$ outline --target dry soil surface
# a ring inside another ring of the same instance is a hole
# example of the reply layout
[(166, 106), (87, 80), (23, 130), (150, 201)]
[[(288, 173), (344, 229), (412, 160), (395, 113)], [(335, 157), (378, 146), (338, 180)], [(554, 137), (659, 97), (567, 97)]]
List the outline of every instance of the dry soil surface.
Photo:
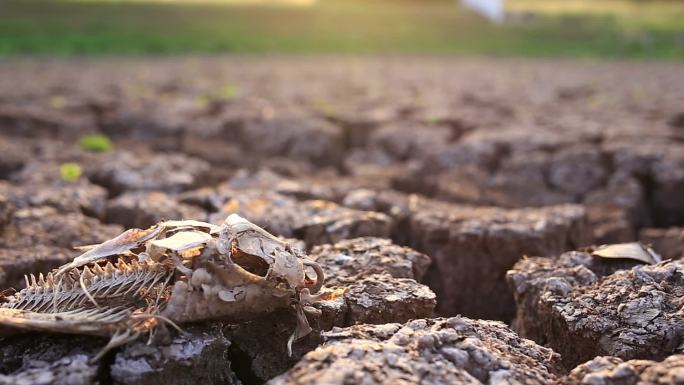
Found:
[[(190, 218), (218, 223), (234, 211), (304, 249), (328, 271), (327, 289), (347, 291), (334, 301), (321, 302), (313, 334), (296, 344), (292, 357), (284, 349), (295, 317), (284, 313), (242, 324), (198, 325), (161, 348), (132, 343), (97, 363), (88, 362), (105, 340), (28, 334), (8, 337), (0, 343), (0, 383), (126, 384), (261, 383), (270, 380), (275, 384), (501, 382), (560, 383), (652, 383), (663, 372), (667, 384), (683, 379), (679, 356), (684, 346), (682, 264), (676, 261), (649, 267), (623, 261), (598, 261), (587, 253), (562, 253), (592, 245), (640, 240), (649, 243), (666, 258), (679, 259), (684, 249), (684, 67), (678, 63), (581, 62), (560, 60), (500, 60), (404, 57), (362, 58), (342, 57), (190, 57), (145, 59), (17, 59), (0, 62), (0, 287), (22, 288), (23, 274), (46, 272), (79, 254), (73, 247), (105, 241), (129, 227), (146, 227), (164, 219)], [(107, 135), (115, 145), (98, 152), (80, 139), (95, 132)]]

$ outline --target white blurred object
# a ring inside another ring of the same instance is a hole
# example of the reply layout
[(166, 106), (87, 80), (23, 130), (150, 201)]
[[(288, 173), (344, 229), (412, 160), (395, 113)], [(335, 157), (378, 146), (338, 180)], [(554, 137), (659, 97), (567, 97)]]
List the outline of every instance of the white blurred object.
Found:
[(475, 12), (487, 18), (490, 22), (499, 23), (503, 22), (505, 18), (505, 13), (504, 0), (461, 0), (462, 6)]

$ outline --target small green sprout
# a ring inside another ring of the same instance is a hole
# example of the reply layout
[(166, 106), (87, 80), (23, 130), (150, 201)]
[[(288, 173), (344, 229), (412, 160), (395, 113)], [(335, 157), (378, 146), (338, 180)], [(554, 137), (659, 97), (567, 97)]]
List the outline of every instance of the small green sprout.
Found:
[(441, 119), (438, 115), (434, 114), (429, 114), (429, 115), (425, 117), (425, 123), (429, 125), (436, 125), (440, 123)]
[(315, 100), (312, 104), (313, 109), (324, 117), (327, 118), (334, 118), (337, 114), (337, 112), (334, 105), (327, 101), (323, 100)]
[(230, 84), (225, 84), (218, 90), (217, 97), (226, 100), (232, 100), (238, 98), (240, 94), (240, 90), (237, 86)]
[(199, 96), (195, 98), (195, 101), (198, 107), (204, 109), (208, 108), (210, 105), (212, 100), (209, 96), (203, 95), (204, 96)]
[(91, 134), (82, 137), (79, 143), (80, 147), (86, 150), (97, 152), (105, 152), (109, 151), (114, 147), (111, 141), (106, 135), (100, 134)]
[(60, 164), (60, 174), (62, 179), (69, 182), (74, 182), (78, 180), (82, 174), (82, 170), (79, 164), (71, 162), (67, 163)]
[(64, 108), (66, 104), (66, 100), (63, 96), (59, 95), (55, 95), (50, 98), (50, 106), (55, 109), (60, 109)]

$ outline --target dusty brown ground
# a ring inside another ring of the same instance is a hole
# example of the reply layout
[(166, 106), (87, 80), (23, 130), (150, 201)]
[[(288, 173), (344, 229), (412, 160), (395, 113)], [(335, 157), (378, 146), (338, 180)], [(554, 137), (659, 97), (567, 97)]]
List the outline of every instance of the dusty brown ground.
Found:
[[(645, 240), (666, 257), (677, 258), (682, 254), (684, 215), (684, 67), (679, 64), (426, 58), (328, 58), (236, 57), (230, 58), (16, 60), (0, 62), (0, 262), (2, 287), (22, 285), (24, 273), (50, 270), (76, 255), (73, 246), (103, 241), (127, 227), (146, 227), (162, 219), (191, 218), (219, 222), (234, 210), (277, 234), (303, 241), (300, 245), (329, 263), (342, 278), (328, 282), (331, 287), (349, 286), (344, 303), (326, 304), (321, 330), (358, 323), (379, 324), (431, 316), (436, 292), (436, 314), (511, 321), (517, 308), (512, 294), (528, 287), (516, 280), (512, 291), (505, 282), (506, 271), (525, 255), (552, 257), (590, 244)], [(297, 363), (291, 360), (266, 365), (245, 331), (208, 338), (207, 347), (226, 350), (233, 340), (229, 358), (252, 369), (236, 370), (244, 382), (264, 381)], [(79, 147), (79, 137), (96, 131), (110, 136), (115, 144), (113, 151), (97, 153)], [(441, 353), (456, 366), (454, 377), (486, 382), (499, 368), (485, 374), (468, 370), (449, 354)], [(125, 381), (133, 375), (114, 365), (109, 376), (91, 368), (89, 378)], [(58, 168), (69, 161), (79, 164), (84, 174), (76, 181), (64, 181)], [(377, 240), (344, 242), (361, 236), (384, 237), (421, 253)], [(559, 372), (546, 366), (533, 381), (546, 382)], [(525, 316), (534, 319), (538, 304), (525, 302)], [(301, 361), (292, 377), (279, 377), (279, 384), (294, 380), (307, 361)], [(215, 384), (236, 379), (223, 372), (212, 377)], [(16, 373), (20, 365), (0, 365), (2, 374)], [(9, 358), (16, 347), (0, 353)], [(518, 359), (504, 354), (501, 362)]]

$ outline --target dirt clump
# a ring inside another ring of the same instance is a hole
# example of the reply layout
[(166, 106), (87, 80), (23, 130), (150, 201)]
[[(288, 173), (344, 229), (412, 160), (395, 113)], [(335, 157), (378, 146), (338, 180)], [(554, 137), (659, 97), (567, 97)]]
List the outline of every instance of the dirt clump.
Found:
[(517, 315), (512, 327), (523, 337), (530, 338), (553, 349), (561, 354), (564, 363), (569, 368), (600, 355), (608, 355), (626, 359), (662, 359), (679, 351), (684, 329), (682, 315), (679, 310), (684, 297), (682, 286), (684, 266), (682, 260), (662, 262), (656, 265), (645, 265), (636, 261), (593, 257), (589, 253), (569, 252), (557, 259), (545, 258), (527, 258), (517, 263), (507, 276), (509, 284), (514, 291), (517, 307)]
[(578, 206), (566, 205), (534, 209), (506, 210), (488, 207), (449, 206), (443, 209), (418, 211), (411, 218), (409, 223), (411, 246), (431, 256), (434, 261), (426, 279), (438, 295), (438, 310), (446, 314), (466, 314), (470, 316), (506, 320), (512, 318), (514, 310), (511, 294), (504, 281), (505, 273), (523, 255), (558, 255), (566, 250), (588, 243), (591, 235), (587, 233), (584, 209)]
[(516, 382), (534, 384), (546, 384), (555, 380), (560, 357), (551, 350), (522, 339), (500, 322), (472, 320), (466, 318), (456, 317), (447, 319), (416, 319), (405, 324), (359, 325), (323, 333), (326, 342), (315, 350), (305, 355), (297, 365), (286, 373), (268, 382), (271, 385), (300, 384), (343, 384), (354, 383), (377, 384), (408, 384), (415, 383), (432, 384), (455, 383), (473, 384), (503, 382)]
[(644, 228), (639, 231), (639, 241), (644, 244), (651, 245), (655, 251), (661, 255), (665, 259), (678, 259), (684, 257), (684, 229), (679, 227), (664, 228)]
[(659, 362), (648, 360), (632, 360), (624, 361), (620, 358), (607, 356), (600, 356), (573, 369), (568, 375), (561, 378), (557, 383), (561, 385), (579, 384), (584, 385), (594, 384), (611, 385), (673, 385), (681, 383), (684, 369), (684, 357), (680, 355), (672, 355)]
[(150, 155), (138, 154), (122, 151), (118, 151), (104, 156), (100, 164), (94, 165), (92, 170), (88, 170), (88, 176), (94, 182), (107, 188), (113, 196), (128, 191), (134, 190), (141, 191), (160, 191), (168, 193), (177, 193), (206, 184), (209, 177), (210, 165), (204, 161), (179, 154), (162, 154)]
[(193, 327), (186, 329), (186, 334), (173, 338), (168, 345), (155, 346), (140, 342), (129, 345), (118, 352), (113, 352), (96, 363), (92, 359), (106, 343), (105, 339), (89, 337), (42, 334), (30, 336), (25, 334), (14, 336), (4, 340), (0, 353), (2, 360), (0, 379), (0, 384), (17, 384), (21, 385), (56, 384), (65, 385), (103, 383), (145, 385), (163, 382), (175, 384), (193, 384), (199, 381), (208, 384), (241, 384), (231, 369), (231, 363), (227, 359), (227, 353), (230, 343), (222, 334), (220, 325), (210, 325), (200, 327)]
[[(20, 59), (0, 62), (0, 282), (21, 289), (24, 274), (46, 272), (81, 253), (72, 247), (101, 242), (131, 227), (144, 228), (163, 219), (193, 219), (219, 223), (234, 211), (303, 249), (324, 267), (329, 297), (304, 311), (314, 332), (293, 344), (293, 356), (287, 356), (287, 341), (298, 321), (292, 308), (247, 322), (173, 336), (175, 343), (150, 346), (136, 344), (119, 350), (94, 366), (86, 362), (105, 341), (83, 338), (81, 351), (67, 337), (36, 335), (36, 346), (55, 351), (37, 364), (20, 358), (32, 335), (3, 339), (3, 381), (26, 381), (49, 372), (54, 382), (151, 383), (154, 377), (171, 384), (195, 381), (236, 383), (231, 371), (244, 383), (262, 383), (296, 366), (277, 383), (335, 381), (347, 375), (326, 358), (315, 363), (314, 352), (297, 365), (299, 359), (322, 343), (321, 335), (335, 327), (352, 328), (330, 333), (321, 354), (356, 368), (371, 367), (370, 382), (551, 382), (563, 375), (554, 369), (559, 361), (568, 370), (599, 355), (658, 361), (681, 350), (679, 261), (641, 267), (637, 262), (598, 260), (583, 252), (563, 253), (594, 244), (643, 241), (667, 259), (682, 256), (681, 230), (684, 225), (684, 143), (682, 137), (683, 66), (670, 63), (581, 62), (564, 60), (501, 60), (413, 57), (342, 58), (267, 57), (180, 58)], [(562, 357), (519, 338), (501, 324), (462, 318), (415, 321), (436, 315), (512, 320), (514, 330), (562, 353)], [(91, 134), (102, 134), (107, 145), (93, 145)]]
[(355, 210), (343, 207), (333, 202), (320, 200), (298, 201), (292, 198), (275, 193), (254, 191), (236, 194), (222, 206), (222, 210), (210, 216), (210, 220), (215, 223), (226, 217), (227, 213), (235, 212), (273, 233), (281, 236), (301, 239), (310, 247), (317, 244), (332, 243), (345, 239), (363, 236), (369, 236), (389, 238), (391, 221), (389, 217), (381, 213)]
[(266, 316), (250, 322), (228, 326), (225, 333), (233, 344), (230, 355), (232, 361), (242, 359), (247, 368), (248, 376), (264, 381), (282, 373), (296, 364), (303, 355), (317, 347), (321, 342), (320, 333), (335, 327), (344, 327), (362, 323), (381, 324), (391, 322), (405, 322), (411, 319), (432, 317), (435, 305), (435, 295), (428, 287), (417, 282), (431, 261), (428, 257), (409, 248), (395, 245), (388, 240), (368, 237), (342, 241), (336, 244), (327, 244), (314, 247), (311, 257), (323, 266), (326, 277), (323, 291), (332, 294), (329, 298), (313, 305), (321, 313), (308, 317), (314, 332), (293, 345), (293, 355), (289, 356), (286, 347), (289, 334), (297, 324), (293, 312), (280, 312), (275, 315)]
[(145, 229), (163, 220), (176, 220), (192, 218), (199, 220), (205, 220), (207, 215), (201, 208), (180, 203), (172, 197), (162, 192), (155, 191), (153, 192), (133, 192), (125, 193), (107, 202), (105, 220), (109, 223), (119, 224), (126, 228), (138, 228)]

